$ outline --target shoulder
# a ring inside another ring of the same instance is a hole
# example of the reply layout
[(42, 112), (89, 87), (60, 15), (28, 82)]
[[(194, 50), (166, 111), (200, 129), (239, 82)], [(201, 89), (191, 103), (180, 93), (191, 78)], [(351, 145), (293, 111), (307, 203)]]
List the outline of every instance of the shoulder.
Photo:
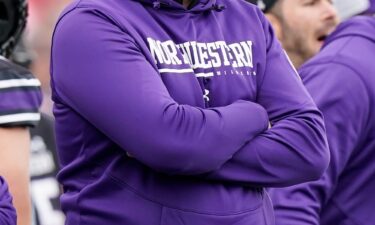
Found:
[(40, 81), (33, 76), (28, 70), (20, 66), (14, 64), (8, 61), (2, 60), (0, 58), (0, 93), (2, 93), (10, 91), (15, 89), (34, 90), (39, 90), (40, 88)]
[(360, 84), (360, 86), (365, 85), (361, 78), (359, 73), (354, 69), (349, 64), (332, 59), (327, 58), (323, 60), (310, 61), (303, 65), (301, 67), (298, 71), (300, 74), (305, 84), (308, 85), (311, 80), (321, 80), (322, 83), (337, 84), (340, 88), (339, 89), (347, 88), (356, 86), (353, 84)]
[(345, 105), (358, 106), (357, 110), (361, 109), (366, 111), (368, 107), (366, 105), (369, 101), (371, 93), (370, 93), (366, 82), (360, 74), (350, 65), (336, 61), (328, 61), (326, 62), (311, 62), (302, 66), (299, 70), (299, 72), (306, 87), (316, 102), (318, 106), (326, 104), (334, 104), (339, 107), (340, 105), (345, 106)]
[(106, 0), (102, 1), (92, 0), (75, 0), (64, 9), (60, 15), (57, 21), (57, 26), (63, 19), (72, 17), (75, 18), (84, 17), (89, 14), (97, 16), (107, 20), (114, 21), (116, 24), (117, 17), (121, 16), (125, 16), (129, 13), (133, 13), (135, 7), (141, 7), (141, 4), (135, 1), (129, 0), (124, 1), (122, 0)]
[(8, 61), (0, 59), (0, 93), (3, 93), (15, 89), (38, 90), (40, 89), (40, 81), (33, 76), (28, 70), (20, 66), (14, 64)]
[(21, 67), (4, 60), (0, 60), (0, 127), (19, 126), (34, 126), (39, 120), (39, 109), (41, 102), (40, 82), (27, 70)]
[(19, 79), (23, 78), (30, 79), (34, 78), (34, 77), (28, 70), (9, 61), (5, 59), (0, 58), (0, 80), (15, 79)]
[(368, 41), (361, 37), (356, 35), (352, 36), (349, 35), (344, 37), (331, 42), (331, 43), (323, 48), (318, 54), (301, 66), (299, 70), (301, 76), (304, 82), (308, 85), (310, 80), (314, 79), (317, 80), (327, 81), (341, 85), (341, 89), (347, 87), (341, 84), (348, 84), (352, 89), (357, 87), (360, 88), (368, 88), (375, 82), (375, 78), (368, 75), (375, 70), (375, 64), (373, 64), (372, 60), (375, 55), (374, 53), (375, 49), (375, 43), (368, 44)]

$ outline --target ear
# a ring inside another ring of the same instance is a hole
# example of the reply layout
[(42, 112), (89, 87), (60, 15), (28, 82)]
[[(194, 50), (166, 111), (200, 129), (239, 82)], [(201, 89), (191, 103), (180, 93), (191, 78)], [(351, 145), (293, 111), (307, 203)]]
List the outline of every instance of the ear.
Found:
[(283, 36), (281, 24), (279, 20), (278, 21), (277, 17), (270, 13), (266, 13), (265, 15), (266, 17), (270, 22), (275, 32), (276, 36), (277, 37), (279, 41), (281, 41)]

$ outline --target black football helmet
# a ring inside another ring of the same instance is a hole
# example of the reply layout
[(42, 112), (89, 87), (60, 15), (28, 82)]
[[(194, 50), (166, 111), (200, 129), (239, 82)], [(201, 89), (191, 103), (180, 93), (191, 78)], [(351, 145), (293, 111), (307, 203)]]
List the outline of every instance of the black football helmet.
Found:
[(27, 4), (27, 0), (0, 0), (0, 55), (7, 57), (11, 54), (24, 29), (26, 25), (26, 21), (28, 13), (27, 10), (28, 6)]

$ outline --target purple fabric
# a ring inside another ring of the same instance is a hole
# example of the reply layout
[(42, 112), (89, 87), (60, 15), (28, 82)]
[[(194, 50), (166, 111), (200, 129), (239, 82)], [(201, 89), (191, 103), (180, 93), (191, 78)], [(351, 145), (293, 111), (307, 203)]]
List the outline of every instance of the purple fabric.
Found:
[(15, 209), (12, 204), (12, 198), (8, 190), (8, 186), (4, 179), (0, 176), (0, 224), (3, 225), (16, 225), (16, 219), (17, 221), (16, 213)]
[(0, 59), (0, 126), (4, 127), (19, 126), (35, 126), (39, 120), (38, 118), (39, 114), (39, 110), (42, 100), (42, 95), (39, 82), (31, 73), (21, 66), (16, 65), (5, 59)]
[(375, 13), (375, 0), (370, 0), (370, 6), (366, 12), (366, 13), (370, 13), (371, 14)]
[[(178, 225), (273, 225), (273, 210), (263, 187), (289, 185), (318, 178), (326, 167), (329, 159), (322, 117), (278, 43), (269, 24), (259, 9), (243, 1), (200, 0), (190, 11), (173, 1), (80, 0), (73, 3), (63, 12), (55, 29), (53, 40), (51, 69), (58, 152), (62, 168), (58, 176), (66, 191), (61, 198), (62, 208), (67, 216), (67, 225), (77, 224)], [(267, 130), (268, 120), (274, 128)]]
[(320, 180), (296, 186), (271, 191), (271, 195), (274, 202), (277, 225), (288, 225), (292, 224), (307, 225), (357, 224), (366, 225), (373, 225), (375, 220), (375, 197), (373, 193), (375, 189), (375, 122), (374, 118), (375, 108), (375, 66), (374, 62), (375, 56), (375, 17), (360, 16), (351, 19), (341, 24), (333, 34), (329, 37), (320, 53), (300, 68), (300, 73), (307, 88), (324, 115), (331, 155), (331, 161), (329, 167)]
[(33, 111), (37, 112), (39, 107), (41, 103), (41, 99), (40, 90), (30, 90), (14, 89), (16, 90), (11, 90), (0, 92), (0, 115), (2, 112), (17, 111)]

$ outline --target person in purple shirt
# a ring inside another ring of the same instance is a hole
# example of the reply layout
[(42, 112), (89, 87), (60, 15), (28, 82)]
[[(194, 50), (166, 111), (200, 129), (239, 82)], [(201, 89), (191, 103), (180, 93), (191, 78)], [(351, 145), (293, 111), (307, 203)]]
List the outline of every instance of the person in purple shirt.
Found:
[[(331, 160), (328, 168), (320, 180), (285, 188), (271, 190), (271, 194), (274, 204), (277, 225), (288, 225), (292, 224), (305, 225), (373, 225), (375, 221), (375, 196), (373, 192), (375, 188), (375, 122), (374, 118), (375, 94), (375, 16), (375, 1), (345, 1), (341, 0), (336, 2), (339, 14), (343, 19), (349, 18), (341, 23), (332, 34), (327, 37), (321, 51), (298, 69), (306, 87), (324, 116), (331, 155)], [(353, 16), (357, 14), (364, 14), (361, 16)]]
[(4, 179), (0, 176), (0, 225), (16, 225), (17, 215), (12, 203), (12, 198), (8, 190), (8, 186)]
[[(328, 165), (329, 157), (322, 115), (307, 92), (276, 38), (270, 25), (258, 8), (242, 0), (204, 0), (188, 1), (166, 0), (80, 0), (74, 2), (63, 11), (54, 30), (51, 58), (51, 72), (57, 144), (61, 169), (57, 177), (65, 189), (61, 199), (62, 208), (66, 215), (66, 225), (92, 225), (115, 224), (138, 225), (270, 225), (274, 224), (273, 209), (264, 187), (281, 187), (318, 179)], [(252, 29), (244, 29), (250, 22)]]

